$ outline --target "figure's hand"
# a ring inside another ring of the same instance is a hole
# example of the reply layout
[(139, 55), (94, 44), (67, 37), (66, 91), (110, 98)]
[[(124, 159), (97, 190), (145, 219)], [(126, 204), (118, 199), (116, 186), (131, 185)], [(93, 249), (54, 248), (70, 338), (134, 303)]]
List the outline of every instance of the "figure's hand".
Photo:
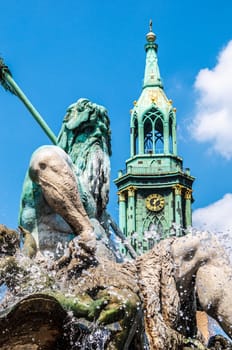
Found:
[(114, 287), (110, 287), (110, 288), (99, 291), (97, 295), (98, 300), (107, 297), (109, 301), (105, 307), (101, 312), (97, 321), (101, 324), (110, 324), (116, 322), (122, 322), (124, 325), (129, 320), (134, 317), (139, 309), (140, 301), (136, 294), (126, 289), (121, 289)]
[(76, 296), (68, 296), (59, 291), (54, 291), (50, 293), (50, 295), (56, 298), (62, 306), (64, 309), (72, 311), (76, 317), (80, 318), (84, 317), (86, 319), (90, 321), (96, 321), (99, 316), (101, 312), (109, 302), (109, 298), (106, 294), (105, 296), (100, 298), (94, 299), (91, 297), (86, 293), (77, 294)]
[(136, 327), (141, 328), (140, 320), (138, 319), (138, 315), (140, 311), (140, 300), (137, 294), (128, 289), (114, 287), (110, 286), (110, 287), (99, 291), (96, 297), (97, 300), (101, 300), (107, 297), (108, 301), (100, 311), (99, 315), (96, 320), (100, 327), (104, 327), (105, 329), (109, 329), (111, 335), (108, 346), (109, 349), (123, 349), (129, 335), (136, 331)]
[(102, 310), (103, 310), (108, 303), (109, 302), (109, 298), (107, 295), (99, 299), (97, 299), (92, 302), (89, 307), (88, 314), (88, 318), (91, 320), (97, 319)]

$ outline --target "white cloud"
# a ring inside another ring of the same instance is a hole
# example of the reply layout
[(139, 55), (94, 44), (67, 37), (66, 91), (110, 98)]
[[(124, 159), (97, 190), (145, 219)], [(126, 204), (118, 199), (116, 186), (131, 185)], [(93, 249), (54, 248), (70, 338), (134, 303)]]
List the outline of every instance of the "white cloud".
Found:
[(228, 159), (232, 159), (232, 41), (230, 41), (224, 49), (219, 54), (216, 66), (211, 70), (207, 68), (200, 70), (196, 78), (195, 84), (195, 88), (198, 94), (198, 99), (196, 105), (196, 112), (191, 126), (190, 127), (190, 131), (195, 139), (200, 142), (209, 142), (211, 145), (211, 150), (215, 151), (219, 154)]
[(193, 213), (193, 226), (194, 226), (216, 232), (225, 232), (229, 230), (232, 232), (232, 193), (228, 193), (223, 196), (223, 198), (213, 203), (206, 207), (197, 209)]
[(206, 207), (197, 209), (193, 213), (192, 217), (193, 221), (193, 227), (198, 229), (205, 230), (215, 233), (221, 242), (225, 247), (229, 253), (231, 261), (232, 263), (232, 243), (231, 245), (232, 239), (232, 193), (226, 193), (223, 198), (213, 203)]

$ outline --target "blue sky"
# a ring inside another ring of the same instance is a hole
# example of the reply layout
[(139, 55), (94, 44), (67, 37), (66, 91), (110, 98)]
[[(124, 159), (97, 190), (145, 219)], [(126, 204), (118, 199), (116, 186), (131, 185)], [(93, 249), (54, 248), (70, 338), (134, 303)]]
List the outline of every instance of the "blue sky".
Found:
[[(228, 92), (232, 91), (232, 48), (229, 44), (232, 38), (231, 23), (232, 4), (230, 0), (225, 0), (221, 3), (211, 0), (198, 1), (162, 0), (135, 1), (128, 0), (104, 1), (78, 1), (44, 1), (10, 0), (1, 4), (0, 39), (0, 53), (10, 68), (16, 81), (42, 115), (57, 135), (67, 106), (81, 97), (86, 97), (107, 107), (111, 119), (113, 155), (112, 160), (112, 179), (117, 178), (117, 170), (125, 168), (125, 161), (129, 156), (129, 112), (134, 102), (140, 95), (144, 71), (145, 57), (144, 44), (150, 18), (153, 18), (153, 29), (157, 36), (159, 65), (166, 93), (177, 108), (178, 136), (178, 145), (179, 155), (184, 157), (184, 167), (190, 167), (192, 175), (196, 177), (194, 188), (194, 198), (195, 222), (202, 224), (211, 220), (218, 230), (232, 226), (232, 219), (226, 214), (232, 210), (231, 180), (232, 148), (232, 108)], [(40, 145), (49, 144), (49, 140), (17, 98), (1, 89), (0, 94), (0, 113), (1, 127), (0, 150), (1, 167), (0, 182), (0, 222), (12, 227), (16, 227), (21, 188), (31, 154)], [(112, 183), (109, 210), (116, 220), (118, 215), (116, 189)]]

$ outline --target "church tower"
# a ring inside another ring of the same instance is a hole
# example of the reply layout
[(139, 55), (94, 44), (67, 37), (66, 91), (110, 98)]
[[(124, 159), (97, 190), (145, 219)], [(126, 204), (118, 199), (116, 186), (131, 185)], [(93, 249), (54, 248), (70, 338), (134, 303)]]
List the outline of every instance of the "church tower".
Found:
[(138, 100), (134, 102), (134, 106), (131, 111), (130, 132), (130, 157), (126, 162), (126, 170), (119, 171), (118, 178), (114, 181), (118, 188), (119, 204), (119, 224), (120, 228), (135, 249), (139, 254), (152, 248), (156, 242), (172, 235), (183, 235), (183, 229), (192, 225), (191, 219), (192, 187), (194, 179), (190, 174), (190, 169), (183, 169), (183, 161), (178, 155), (176, 133), (176, 110), (165, 94), (158, 66), (156, 36), (152, 30), (152, 22), (150, 22), (150, 31), (146, 36), (147, 41), (145, 45), (146, 59), (144, 78), (141, 95)]

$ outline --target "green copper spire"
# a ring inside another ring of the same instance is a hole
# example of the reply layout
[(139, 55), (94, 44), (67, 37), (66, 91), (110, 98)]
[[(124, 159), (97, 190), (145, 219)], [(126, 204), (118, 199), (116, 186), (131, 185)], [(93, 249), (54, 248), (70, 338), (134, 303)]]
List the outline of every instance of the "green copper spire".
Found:
[(173, 105), (172, 100), (168, 99), (163, 87), (158, 66), (156, 36), (152, 29), (152, 23), (150, 20), (150, 30), (146, 36), (147, 42), (145, 46), (146, 58), (144, 80), (141, 94), (131, 110), (130, 127), (130, 157), (126, 162), (126, 169), (119, 172), (118, 177), (115, 181), (118, 188), (119, 202), (119, 222), (120, 228), (138, 254), (146, 251), (161, 239), (174, 235), (180, 235), (184, 233), (181, 228), (188, 228), (191, 224), (192, 183), (194, 179), (190, 174), (189, 170), (183, 168), (183, 161), (179, 156), (177, 150), (176, 123), (176, 109)]
[(172, 101), (168, 99), (163, 88), (158, 65), (156, 37), (152, 30), (152, 23), (150, 20), (150, 31), (146, 36), (147, 42), (145, 46), (146, 54), (146, 61), (143, 87), (139, 99), (134, 103), (134, 107), (131, 111), (131, 158), (137, 155), (150, 154), (156, 155), (158, 154), (173, 155), (177, 156), (176, 127), (176, 109), (172, 106)]
[(150, 20), (150, 30), (147, 34), (146, 36), (147, 42), (145, 46), (146, 54), (146, 63), (145, 68), (144, 81), (143, 88), (147, 87), (156, 86), (163, 87), (162, 84), (158, 65), (157, 52), (158, 47), (156, 43), (155, 44), (156, 36), (152, 30), (152, 20)]

